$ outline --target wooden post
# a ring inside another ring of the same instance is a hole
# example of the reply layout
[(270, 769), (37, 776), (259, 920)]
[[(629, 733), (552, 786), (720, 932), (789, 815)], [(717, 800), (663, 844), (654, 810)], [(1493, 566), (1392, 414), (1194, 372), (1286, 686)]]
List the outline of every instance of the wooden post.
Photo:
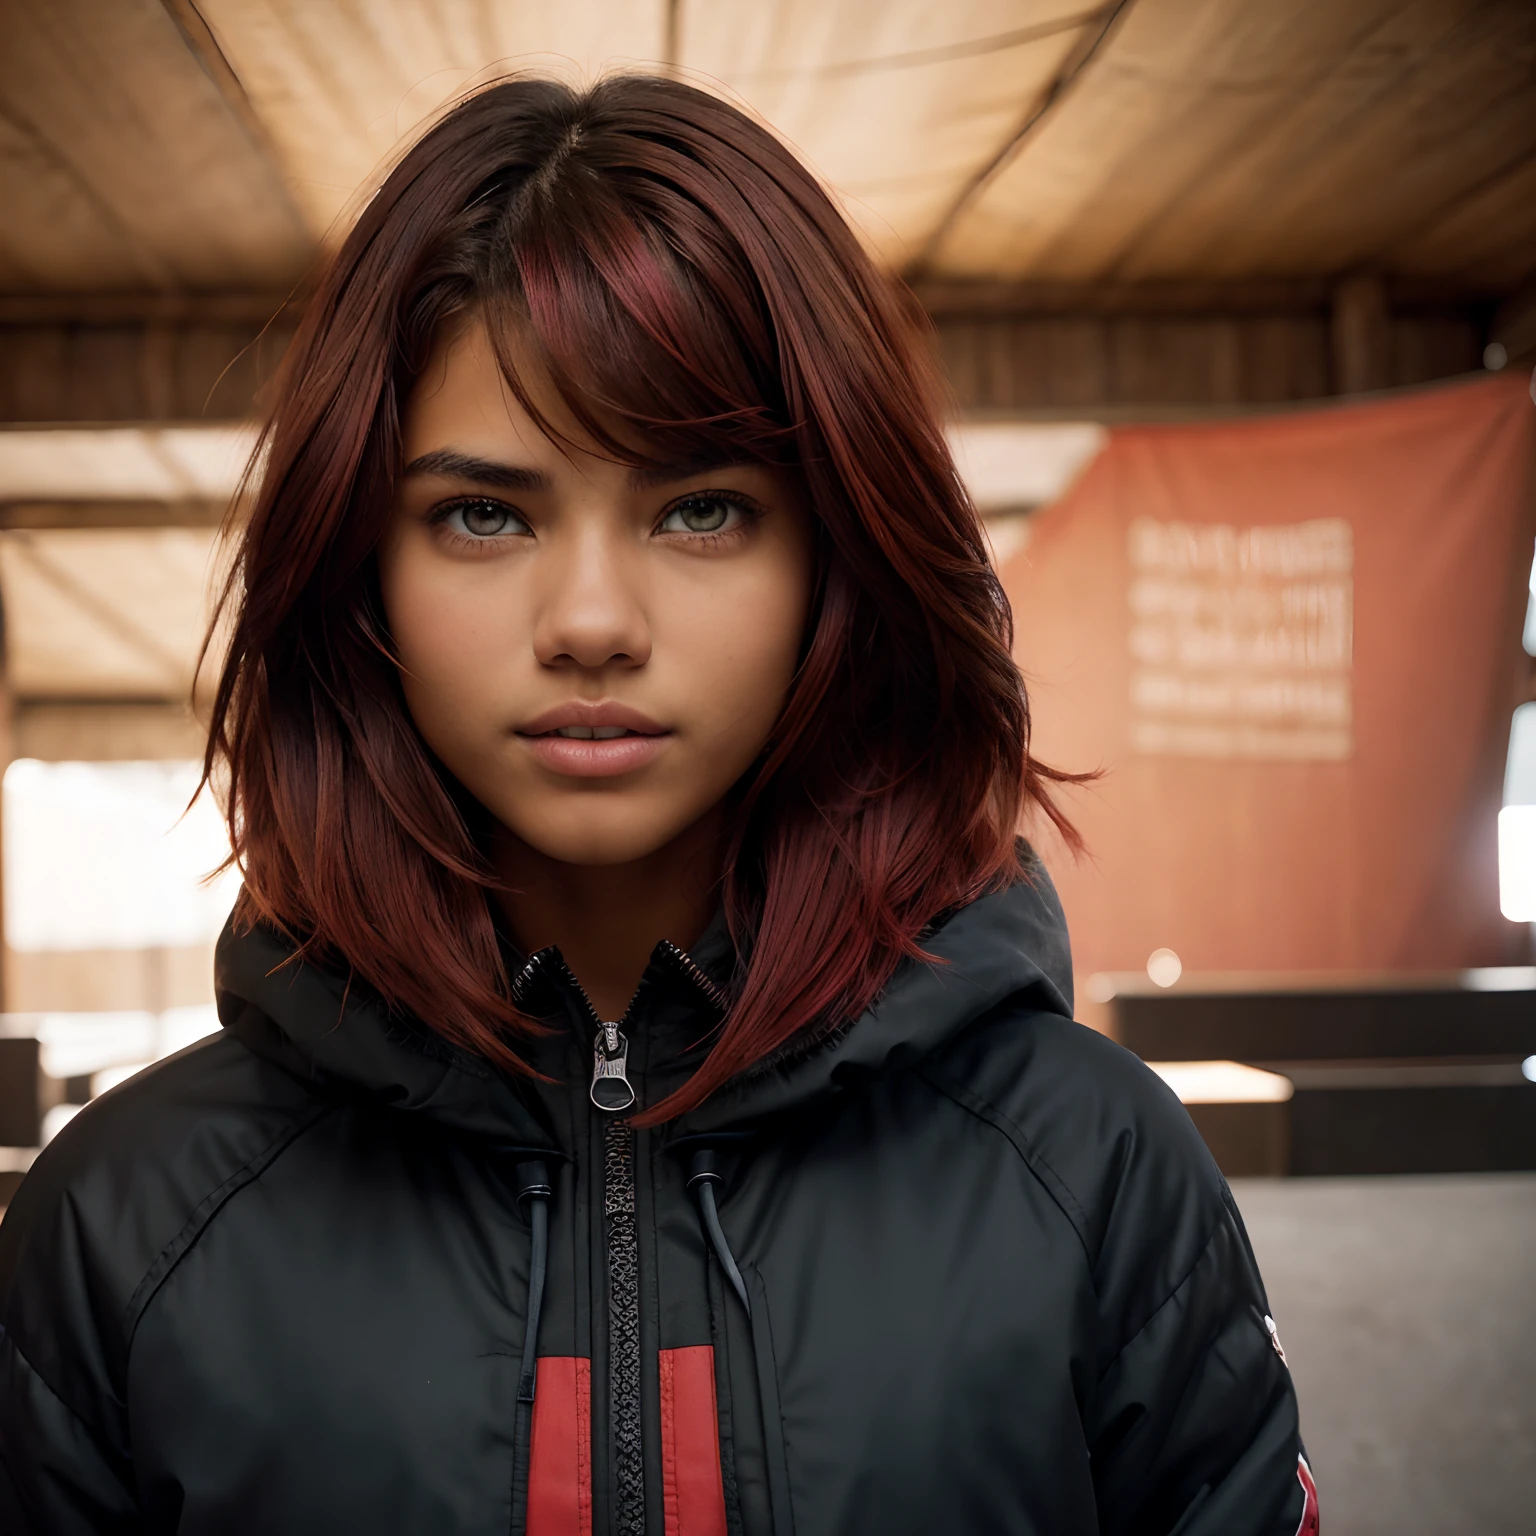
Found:
[(1332, 295), (1331, 333), (1334, 392), (1348, 394), (1387, 388), (1393, 383), (1392, 325), (1384, 283), (1378, 274), (1359, 273), (1340, 281)]
[[(12, 698), (9, 678), (6, 618), (3, 592), (0, 592), (0, 782), (11, 761), (14, 747)], [(3, 815), (0, 815), (0, 1012), (8, 1010), (10, 1003), (8, 983), (9, 950), (6, 932), (4, 893), (4, 857)]]
[(1489, 341), (1503, 347), (1505, 363), (1527, 363), (1536, 359), (1536, 279), (1528, 282), (1500, 306), (1494, 317), (1489, 330)]

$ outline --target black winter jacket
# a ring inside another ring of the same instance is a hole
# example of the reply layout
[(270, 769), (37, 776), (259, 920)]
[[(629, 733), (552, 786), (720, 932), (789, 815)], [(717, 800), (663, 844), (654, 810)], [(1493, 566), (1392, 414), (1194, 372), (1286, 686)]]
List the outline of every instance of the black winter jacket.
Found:
[[(555, 951), (533, 957), (518, 979), (523, 1004), (557, 1025), (538, 1051), (565, 1082), (532, 1084), (500, 1076), (309, 965), (291, 965), (271, 934), (224, 935), (217, 958), (222, 1033), (151, 1068), (86, 1108), (39, 1158), (0, 1229), (0, 1531), (20, 1533), (473, 1533), (542, 1536), (885, 1536), (908, 1532), (1285, 1536), (1317, 1526), (1291, 1382), (1267, 1324), (1267, 1302), (1232, 1198), (1179, 1103), (1136, 1058), (1070, 1019), (1068, 942), (1054, 894), (1041, 875), (953, 914), (927, 943), (939, 963), (905, 964), (874, 1009), (835, 1038), (751, 1076), (674, 1125), (640, 1132), (591, 1102), (593, 1060), (617, 1055)], [(696, 1067), (729, 953), (719, 929), (689, 956), (661, 945), (623, 1022), (625, 1078), (645, 1105)], [(626, 1096), (612, 1065), (601, 1090)]]

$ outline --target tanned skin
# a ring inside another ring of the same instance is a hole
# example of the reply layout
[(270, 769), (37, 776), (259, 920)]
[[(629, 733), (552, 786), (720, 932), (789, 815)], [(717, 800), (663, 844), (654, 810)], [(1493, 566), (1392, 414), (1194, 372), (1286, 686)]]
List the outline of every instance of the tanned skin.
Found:
[(722, 801), (764, 747), (788, 693), (807, 621), (814, 562), (811, 522), (784, 475), (760, 464), (682, 465), (643, 474), (602, 455), (571, 419), (551, 387), (530, 376), (538, 408), (575, 446), (548, 437), (516, 400), (478, 323), (444, 338), (409, 400), (403, 422), (405, 472), (379, 556), (383, 597), (409, 710), (428, 747), (495, 820), (494, 860), (512, 933), (526, 953), (556, 943), (604, 1019), (620, 1017), (659, 939), (689, 947), (709, 922), (720, 898)]

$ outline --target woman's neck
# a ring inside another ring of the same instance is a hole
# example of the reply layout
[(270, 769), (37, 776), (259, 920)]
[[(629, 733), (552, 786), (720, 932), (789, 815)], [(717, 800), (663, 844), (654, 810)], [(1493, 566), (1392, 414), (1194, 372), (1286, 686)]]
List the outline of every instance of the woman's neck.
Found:
[(498, 833), (492, 857), (505, 888), (499, 898), (516, 943), (527, 953), (556, 944), (603, 1020), (618, 1020), (630, 1000), (656, 944), (665, 938), (686, 949), (700, 937), (715, 913), (721, 869), (721, 815), (716, 810), (644, 859), (620, 865), (574, 865), (549, 858), (506, 831)]

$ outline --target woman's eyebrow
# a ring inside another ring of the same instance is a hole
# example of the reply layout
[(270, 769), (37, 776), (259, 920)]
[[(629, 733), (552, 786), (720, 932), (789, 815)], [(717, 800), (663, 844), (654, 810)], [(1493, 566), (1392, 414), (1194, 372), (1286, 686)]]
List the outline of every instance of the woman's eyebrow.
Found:
[(720, 470), (751, 465), (757, 462), (744, 456), (733, 457), (728, 453), (705, 455), (696, 460), (675, 463), (643, 465), (632, 468), (629, 477), (632, 488), (638, 490), (656, 489)]
[(458, 479), (509, 490), (529, 492), (549, 490), (553, 482), (544, 471), (485, 459), (450, 448), (433, 450), (410, 461), (403, 472), (406, 477), (430, 475)]

